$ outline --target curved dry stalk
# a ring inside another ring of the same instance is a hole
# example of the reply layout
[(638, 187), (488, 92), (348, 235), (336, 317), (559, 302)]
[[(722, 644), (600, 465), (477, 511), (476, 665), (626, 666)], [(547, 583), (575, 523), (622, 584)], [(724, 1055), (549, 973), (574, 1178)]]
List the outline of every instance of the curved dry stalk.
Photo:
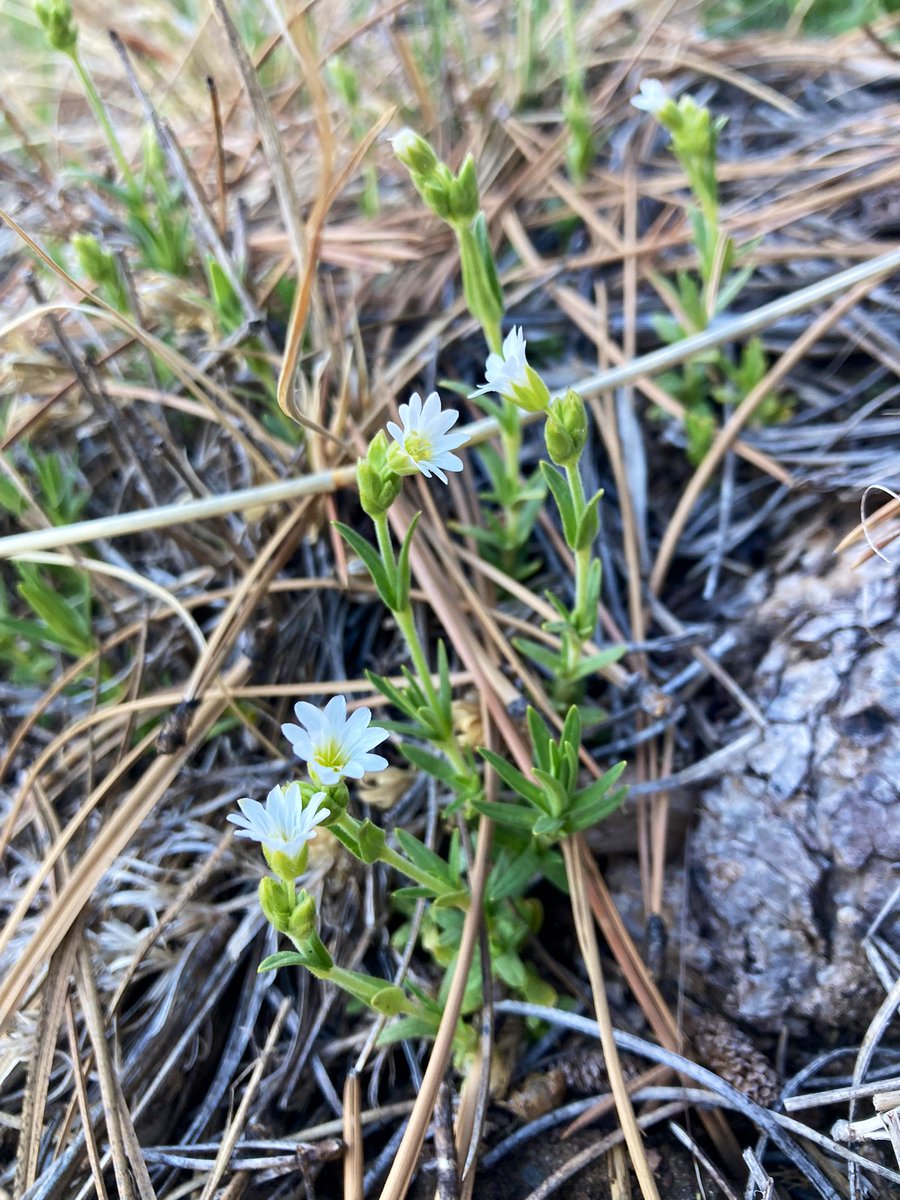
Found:
[(574, 921), (580, 949), (588, 972), (605, 1064), (624, 1138), (644, 1200), (659, 1200), (659, 1195), (642, 1140), (629, 1093), (626, 1086), (614, 1038), (602, 967), (587, 896), (587, 883), (582, 864), (581, 839), (568, 837), (562, 843)]
[(483, 816), (479, 822), (476, 856), (472, 872), (470, 888), (471, 903), (465, 917), (453, 975), (440, 1024), (418, 1095), (396, 1157), (381, 1193), (380, 1200), (403, 1200), (408, 1191), (436, 1100), (439, 1087), (447, 1069), (482, 916), (481, 910), (490, 863), (490, 848), (492, 841), (492, 822)]

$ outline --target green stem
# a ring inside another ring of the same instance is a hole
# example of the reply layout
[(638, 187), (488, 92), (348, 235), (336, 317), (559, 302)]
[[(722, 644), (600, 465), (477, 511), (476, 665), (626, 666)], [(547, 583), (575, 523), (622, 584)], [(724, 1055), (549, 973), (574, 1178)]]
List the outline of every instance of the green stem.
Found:
[(405, 609), (395, 612), (394, 616), (398, 626), (405, 639), (414, 666), (420, 682), (435, 715), (450, 721), (450, 714), (442, 712), (440, 699), (432, 681), (430, 669), (416, 627), (412, 607), (408, 605)]
[(373, 522), (375, 526), (378, 547), (383, 562), (390, 578), (393, 579), (396, 573), (396, 562), (389, 527), (387, 513), (373, 517)]
[(111, 123), (104, 103), (89, 72), (82, 61), (77, 49), (72, 50), (70, 57), (83, 86), (87, 100), (103, 130), (110, 148), (129, 191), (137, 195), (139, 191), (134, 175)]

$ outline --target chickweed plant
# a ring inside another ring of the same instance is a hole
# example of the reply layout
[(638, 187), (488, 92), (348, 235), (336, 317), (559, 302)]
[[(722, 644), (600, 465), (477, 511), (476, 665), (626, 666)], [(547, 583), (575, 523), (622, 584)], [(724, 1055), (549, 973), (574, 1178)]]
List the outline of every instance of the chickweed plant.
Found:
[[(586, 784), (581, 778), (582, 716), (578, 706), (585, 679), (619, 656), (618, 648), (586, 656), (584, 649), (594, 634), (599, 603), (600, 564), (595, 555), (600, 495), (586, 496), (579, 467), (589, 433), (584, 402), (574, 390), (555, 397), (527, 359), (523, 330), (514, 327), (501, 342), (502, 296), (478, 201), (474, 161), (468, 157), (457, 176), (438, 160), (425, 140), (406, 129), (393, 142), (424, 198), (457, 232), (468, 306), (481, 323), (489, 346), (484, 382), (472, 394), (496, 412), (509, 451), (507, 480), (518, 473), (520, 411), (543, 412), (547, 461), (540, 463), (541, 486), (552, 493), (575, 565), (571, 605), (555, 597), (557, 650), (525, 640), (519, 648), (546, 669), (564, 718), (556, 737), (533, 708), (526, 717), (534, 761), (527, 774), (499, 754), (459, 735), (446, 646), (439, 640), (434, 671), (419, 635), (410, 598), (410, 557), (418, 517), (413, 517), (398, 545), (389, 518), (407, 477), (418, 475), (445, 485), (450, 474), (463, 471), (466, 436), (455, 429), (460, 414), (433, 392), (423, 400), (417, 393), (399, 407), (399, 420), (376, 432), (355, 471), (360, 507), (372, 525), (370, 535), (338, 522), (337, 529), (368, 570), (376, 590), (405, 641), (410, 663), (400, 686), (371, 672), (368, 677), (401, 717), (375, 726), (368, 707), (349, 712), (345, 697), (336, 696), (322, 709), (301, 701), (283, 732), (306, 774), (273, 787), (264, 803), (244, 798), (232, 819), (240, 836), (259, 842), (271, 873), (260, 882), (259, 899), (268, 922), (293, 945), (265, 959), (259, 970), (296, 965), (339, 987), (383, 1018), (392, 1018), (380, 1034), (381, 1042), (436, 1035), (459, 950), (463, 920), (472, 902), (467, 855), (493, 824), (492, 859), (482, 902), (492, 984), (532, 1002), (554, 1003), (555, 991), (521, 955), (527, 940), (541, 926), (541, 905), (525, 893), (542, 877), (567, 886), (560, 844), (607, 817), (624, 800), (623, 762)], [(407, 939), (415, 906), (425, 904), (417, 925), (420, 944), (445, 978), (432, 993), (415, 984), (374, 977), (338, 965), (320, 936), (315, 900), (303, 884), (310, 842), (325, 828), (363, 863), (381, 862), (401, 879), (392, 901), (403, 919), (394, 937)], [(401, 736), (400, 751), (416, 769), (432, 777), (447, 800), (445, 815), (457, 823), (442, 855), (400, 826), (389, 837), (377, 824), (354, 815), (350, 784), (389, 765), (378, 751), (392, 732)], [(471, 965), (453, 1045), (456, 1063), (463, 1070), (478, 1046), (477, 1028), (466, 1019), (483, 1004), (483, 966), (477, 953)], [(485, 789), (485, 769), (493, 770), (509, 796), (496, 798)]]
[[(670, 135), (672, 151), (684, 171), (692, 194), (689, 216), (698, 264), (698, 272), (679, 271), (674, 284), (657, 275), (655, 285), (669, 306), (670, 314), (655, 316), (654, 323), (658, 336), (670, 344), (703, 330), (735, 301), (753, 274), (753, 266), (742, 264), (749, 246), (737, 246), (722, 226), (716, 173), (718, 138), (728, 118), (713, 118), (709, 110), (687, 94), (675, 101), (657, 79), (645, 80), (633, 105), (653, 115)], [(733, 357), (721, 347), (690, 359), (680, 370), (660, 376), (660, 382), (685, 405), (685, 430), (688, 459), (695, 465), (704, 458), (718, 430), (717, 407), (733, 408), (765, 377), (769, 364), (760, 338), (750, 338)], [(788, 418), (791, 404), (772, 393), (756, 410), (756, 424), (771, 424)]]

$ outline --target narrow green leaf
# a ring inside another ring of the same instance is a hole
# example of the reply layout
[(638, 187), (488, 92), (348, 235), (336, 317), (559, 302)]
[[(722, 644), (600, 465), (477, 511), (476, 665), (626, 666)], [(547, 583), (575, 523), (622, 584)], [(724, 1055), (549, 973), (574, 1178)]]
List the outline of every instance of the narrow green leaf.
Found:
[(382, 601), (394, 611), (394, 586), (387, 569), (375, 547), (353, 529), (341, 522), (334, 522), (334, 525), (345, 540), (365, 564)]
[(472, 802), (472, 807), (478, 812), (500, 824), (519, 829), (531, 831), (537, 814), (533, 810), (517, 804), (496, 802), (477, 799)]
[(480, 748), (479, 752), (486, 761), (492, 766), (503, 781), (523, 798), (543, 809), (543, 796), (540, 788), (501, 756), (486, 748)]
[(560, 656), (559, 652), (531, 639), (517, 637), (511, 640), (516, 650), (528, 658), (537, 663), (550, 673), (554, 674), (558, 673), (560, 666)]
[(565, 477), (550, 462), (543, 461), (539, 464), (544, 478), (553, 495), (559, 511), (565, 538), (568, 546), (574, 550), (577, 530), (577, 521), (575, 508), (568, 482)]
[(257, 973), (262, 973), (280, 968), (280, 967), (297, 965), (301, 966), (305, 966), (305, 960), (303, 956), (295, 951), (281, 951), (266, 957), (259, 965), (257, 969)]
[(422, 512), (417, 512), (412, 519), (403, 540), (398, 558), (396, 582), (396, 602), (394, 606), (388, 605), (395, 611), (400, 611), (406, 608), (409, 602), (410, 580), (410, 570), (409, 561), (412, 539)]
[(442, 858), (429, 849), (426, 845), (403, 828), (397, 828), (394, 833), (402, 850), (407, 856), (421, 871), (425, 872), (437, 880), (453, 884), (453, 880), (447, 864)]
[(625, 647), (620, 645), (611, 647), (581, 660), (572, 676), (573, 680), (580, 680), (600, 672), (621, 659), (625, 652)]
[(457, 778), (453, 769), (447, 760), (416, 746), (402, 744), (400, 748), (401, 752), (410, 763), (452, 789), (456, 787)]

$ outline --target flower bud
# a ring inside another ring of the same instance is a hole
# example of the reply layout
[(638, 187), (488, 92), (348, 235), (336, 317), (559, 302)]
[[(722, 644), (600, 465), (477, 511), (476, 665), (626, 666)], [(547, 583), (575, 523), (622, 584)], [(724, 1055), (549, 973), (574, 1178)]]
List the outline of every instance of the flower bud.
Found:
[(39, 22), (43, 28), (49, 43), (53, 48), (64, 53), (71, 54), (75, 49), (78, 33), (70, 0), (36, 0), (34, 10)]
[(479, 192), (474, 159), (471, 154), (467, 154), (458, 174), (454, 180), (450, 192), (451, 207), (453, 220), (462, 223), (469, 224), (474, 220), (479, 210)]
[(402, 484), (400, 474), (390, 464), (388, 458), (388, 440), (384, 431), (380, 431), (371, 442), (366, 457), (358, 459), (357, 470), (357, 481), (361, 506), (366, 513), (373, 518), (382, 516), (388, 511), (400, 492)]
[(267, 876), (260, 880), (258, 892), (260, 905), (267, 920), (279, 932), (287, 934), (293, 910), (285, 884), (276, 879)]
[(320, 790), (325, 791), (326, 801), (330, 814), (322, 824), (326, 828), (335, 823), (338, 818), (346, 812), (349, 801), (349, 791), (345, 781), (341, 778), (337, 783), (323, 786)]
[(297, 942), (305, 942), (316, 930), (316, 907), (314, 899), (303, 889), (298, 895), (292, 912), (289, 919), (288, 932), (291, 938)]
[(548, 409), (545, 431), (546, 446), (551, 460), (557, 465), (564, 468), (574, 466), (580, 457), (587, 440), (587, 419), (584, 401), (578, 393), (570, 388), (565, 395), (552, 401)]
[(279, 879), (287, 883), (291, 883), (305, 872), (308, 859), (308, 845), (304, 844), (296, 855), (290, 855), (278, 850), (273, 850), (263, 843), (262, 850), (266, 861), (270, 869)]
[(392, 148), (399, 161), (413, 174), (426, 178), (438, 167), (438, 159), (427, 141), (409, 127), (403, 127), (391, 140)]

